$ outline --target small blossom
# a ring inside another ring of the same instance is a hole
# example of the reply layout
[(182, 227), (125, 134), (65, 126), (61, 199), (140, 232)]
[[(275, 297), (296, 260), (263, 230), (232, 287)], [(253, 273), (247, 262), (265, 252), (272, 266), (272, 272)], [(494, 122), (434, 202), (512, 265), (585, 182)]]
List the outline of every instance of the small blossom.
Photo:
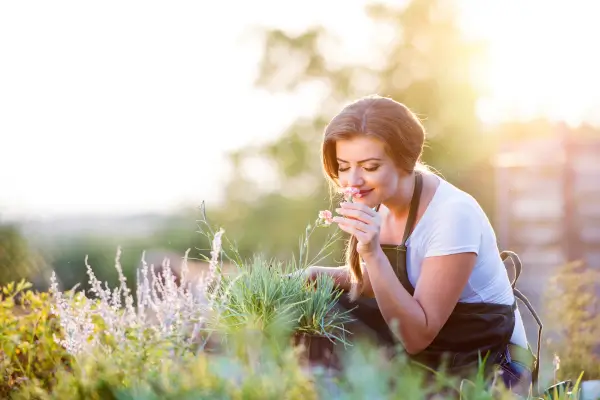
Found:
[(553, 363), (554, 371), (553, 369), (554, 380), (556, 383), (558, 378), (557, 373), (560, 368), (560, 359), (558, 355), (556, 354), (555, 354), (553, 359)]
[(351, 202), (353, 201), (354, 196), (356, 196), (360, 197), (359, 192), (360, 194), (360, 190), (354, 187), (347, 187), (345, 188), (344, 188), (343, 192), (345, 200)]
[(319, 214), (317, 224), (319, 226), (328, 226), (332, 224), (333, 220), (333, 216), (331, 211), (327, 210), (323, 210), (319, 212)]

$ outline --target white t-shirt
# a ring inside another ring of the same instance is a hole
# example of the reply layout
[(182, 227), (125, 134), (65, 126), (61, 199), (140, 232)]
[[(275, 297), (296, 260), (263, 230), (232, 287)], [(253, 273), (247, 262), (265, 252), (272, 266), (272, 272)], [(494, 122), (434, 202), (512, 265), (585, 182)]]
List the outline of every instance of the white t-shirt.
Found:
[[(512, 305), (515, 300), (506, 267), (500, 257), (495, 234), (487, 216), (474, 198), (438, 176), (440, 183), (430, 203), (407, 241), (407, 273), (410, 281), (415, 288), (424, 258), (474, 251), (477, 255), (476, 264), (459, 301), (468, 303), (485, 302)], [(515, 312), (516, 322), (511, 341), (513, 343), (527, 348), (527, 340), (524, 325), (518, 308)]]

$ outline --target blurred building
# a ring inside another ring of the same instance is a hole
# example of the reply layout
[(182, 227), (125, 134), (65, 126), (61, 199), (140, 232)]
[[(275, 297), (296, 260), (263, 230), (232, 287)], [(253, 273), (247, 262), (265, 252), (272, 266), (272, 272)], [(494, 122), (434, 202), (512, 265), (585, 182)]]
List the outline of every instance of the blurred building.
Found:
[[(568, 262), (580, 260), (590, 267), (600, 268), (600, 163), (595, 159), (600, 153), (600, 135), (576, 135), (561, 125), (554, 134), (545, 137), (506, 143), (494, 161), (496, 192), (495, 226), (500, 249), (515, 251), (523, 261), (523, 272), (517, 285), (529, 298), (538, 311), (542, 311), (541, 300), (547, 278), (558, 267)], [(524, 314), (530, 335), (535, 335), (537, 327), (531, 318)]]

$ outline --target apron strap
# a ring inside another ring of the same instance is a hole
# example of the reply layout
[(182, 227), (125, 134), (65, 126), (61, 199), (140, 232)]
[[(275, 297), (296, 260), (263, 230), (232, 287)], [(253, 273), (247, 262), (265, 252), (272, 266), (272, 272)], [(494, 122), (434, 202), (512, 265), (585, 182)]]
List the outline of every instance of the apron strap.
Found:
[[(409, 213), (406, 224), (405, 229), (403, 236), (402, 245), (405, 245), (405, 243), (412, 232), (416, 219), (419, 206), (422, 189), (422, 176), (419, 172), (415, 172), (415, 185), (412, 196), (410, 206)], [(379, 211), (381, 204), (378, 204), (374, 209), (375, 211)]]
[(514, 252), (506, 250), (500, 253), (501, 261), (506, 261), (509, 257), (513, 265), (515, 276), (511, 284), (515, 298), (521, 301), (528, 309), (538, 325), (538, 333), (536, 354), (536, 358), (532, 366), (532, 383), (535, 389), (539, 392), (538, 384), (539, 374), (540, 358), (543, 324), (537, 313), (525, 295), (520, 290), (516, 288), (516, 283), (522, 272), (522, 263), (518, 255)]
[(409, 214), (407, 219), (402, 242), (400, 245), (396, 247), (396, 251), (401, 254), (397, 254), (397, 260), (401, 259), (405, 261), (400, 266), (396, 266), (396, 272), (399, 279), (402, 284), (412, 297), (415, 290), (409, 279), (406, 262), (407, 252), (407, 248), (406, 243), (414, 228), (417, 216), (422, 190), (422, 175), (418, 171), (415, 175), (415, 185), (410, 205)]
[(538, 333), (536, 355), (536, 359), (534, 364), (532, 367), (532, 384), (535, 390), (539, 393), (538, 381), (539, 377), (540, 357), (542, 335), (543, 325), (541, 320), (531, 304), (525, 295), (516, 288), (513, 291), (516, 298), (525, 304), (536, 321), (538, 325)]
[(408, 238), (412, 232), (416, 221), (422, 190), (423, 183), (422, 182), (422, 176), (418, 171), (415, 175), (415, 185), (410, 205), (409, 213), (407, 219), (402, 242), (402, 246), (406, 246), (406, 242)]
[(516, 253), (511, 251), (505, 250), (500, 253), (500, 256), (503, 262), (510, 258), (511, 262), (512, 262), (515, 275), (514, 279), (511, 283), (512, 288), (514, 289), (517, 281), (520, 276), (522, 269), (522, 265), (521, 261), (519, 257)]

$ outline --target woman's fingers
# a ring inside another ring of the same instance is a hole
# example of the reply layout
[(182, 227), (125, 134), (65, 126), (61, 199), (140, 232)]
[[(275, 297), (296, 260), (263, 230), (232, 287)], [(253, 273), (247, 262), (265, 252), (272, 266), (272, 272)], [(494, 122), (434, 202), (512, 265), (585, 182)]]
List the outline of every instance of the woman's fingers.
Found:
[(333, 220), (335, 222), (339, 224), (337, 225), (342, 225), (350, 227), (359, 231), (362, 232), (366, 233), (372, 230), (372, 229), (369, 224), (363, 222), (359, 220), (340, 217), (334, 217)]
[(379, 216), (378, 212), (363, 204), (359, 203), (344, 202), (339, 205), (343, 209), (349, 210), (353, 210), (366, 214), (367, 216), (374, 217), (372, 218)]
[(372, 217), (368, 215), (361, 211), (353, 209), (337, 208), (336, 211), (339, 214), (347, 218), (354, 219), (361, 221), (364, 223), (371, 223), (373, 219)]
[(359, 242), (362, 243), (366, 242), (367, 238), (366, 233), (360, 230), (354, 226), (347, 225), (342, 223), (337, 224), (339, 225), (340, 229), (356, 237)]

